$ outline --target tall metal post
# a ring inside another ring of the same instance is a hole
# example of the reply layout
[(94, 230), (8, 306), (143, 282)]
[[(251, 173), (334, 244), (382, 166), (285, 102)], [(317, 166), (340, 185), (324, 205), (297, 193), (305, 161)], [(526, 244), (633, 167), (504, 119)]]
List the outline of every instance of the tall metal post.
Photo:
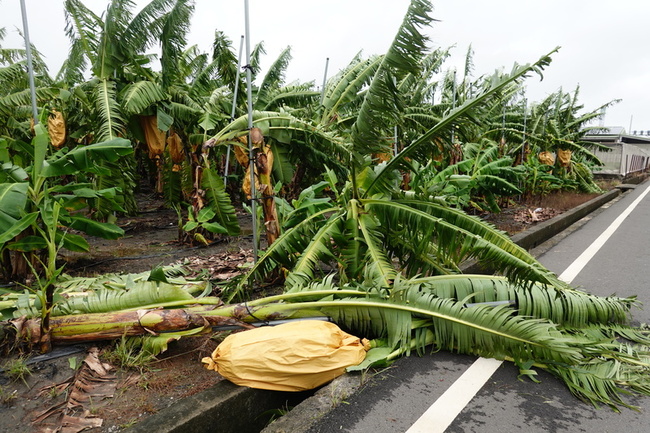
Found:
[[(524, 97), (523, 102), (524, 107), (523, 120), (523, 125), (522, 142), (520, 154), (521, 162), (522, 166), (524, 164), (525, 152), (526, 148), (527, 120), (527, 99), (528, 98)], [(520, 177), (518, 180), (518, 186), (521, 188), (523, 182)], [(519, 195), (519, 200), (521, 200), (522, 194)]]
[(320, 103), (322, 106), (324, 99), (325, 93), (325, 89), (327, 77), (329, 61), (329, 57), (326, 58), (326, 63), (324, 73), (322, 87), (321, 92)]
[(34, 74), (31, 50), (31, 44), (29, 34), (26, 9), (24, 0), (20, 0), (21, 10), (23, 25), (23, 30), (25, 43), (28, 73), (31, 97), (32, 111), (35, 126), (38, 122), (38, 113), (36, 103), (36, 99), (34, 79)]
[(393, 149), (394, 155), (395, 157), (398, 153), (398, 129), (396, 124), (394, 127), (394, 147)]
[(527, 98), (524, 98), (524, 107), (523, 128), (523, 135), (521, 151), (521, 156), (522, 164), (525, 154), (525, 145), (526, 141), (527, 125)]
[(629, 135), (631, 133), (632, 129), (633, 115), (630, 116), (629, 130), (627, 131)]
[(245, 30), (246, 54), (247, 97), (248, 117), (248, 128), (249, 132), (248, 137), (249, 159), (250, 177), (252, 223), (253, 245), (253, 256), (255, 264), (258, 258), (257, 244), (258, 240), (257, 225), (257, 211), (255, 179), (255, 166), (254, 155), (251, 132), (253, 126), (252, 103), (252, 73), (250, 63), (250, 36), (249, 13), (249, 1), (245, 0)]
[(502, 142), (506, 143), (505, 142), (505, 138), (506, 120), (506, 108), (507, 102), (505, 99), (503, 102), (502, 122)]
[[(452, 109), (453, 111), (456, 107), (456, 95), (457, 90), (456, 83), (456, 70), (454, 70), (453, 73), (452, 94)], [(453, 146), (454, 145), (455, 137), (455, 124), (452, 124), (451, 141), (451, 145)]]
[[(241, 64), (242, 55), (243, 49), (244, 35), (242, 35), (240, 40), (240, 44), (238, 57), (238, 61), (234, 89), (230, 120), (231, 122), (235, 120), (234, 119), (237, 101), (239, 84)], [(228, 144), (227, 149), (226, 158), (224, 172), (224, 186), (227, 182), (227, 178), (229, 170), (229, 163), (231, 148)]]
[(524, 98), (523, 103), (524, 101), (524, 108), (523, 127), (523, 139), (524, 143), (526, 141), (527, 123), (527, 98)]

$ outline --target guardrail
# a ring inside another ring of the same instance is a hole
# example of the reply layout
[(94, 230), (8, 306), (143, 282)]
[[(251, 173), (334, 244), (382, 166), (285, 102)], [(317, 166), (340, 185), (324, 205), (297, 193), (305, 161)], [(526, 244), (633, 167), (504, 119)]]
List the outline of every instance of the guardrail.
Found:
[(624, 175), (627, 176), (628, 174), (635, 173), (647, 170), (650, 165), (650, 158), (646, 156), (640, 155), (625, 155), (625, 168)]

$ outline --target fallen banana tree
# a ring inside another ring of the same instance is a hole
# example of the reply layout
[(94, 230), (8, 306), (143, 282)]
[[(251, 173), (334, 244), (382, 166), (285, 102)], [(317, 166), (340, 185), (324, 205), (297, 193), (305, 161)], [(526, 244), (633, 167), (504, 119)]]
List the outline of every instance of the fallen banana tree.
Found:
[[(51, 318), (51, 336), (53, 344), (147, 335), (154, 343), (153, 353), (164, 350), (168, 342), (185, 336), (210, 333), (222, 326), (249, 328), (250, 324), (285, 319), (326, 316), (355, 335), (372, 339), (373, 347), (362, 364), (354, 369), (386, 365), (397, 357), (428, 348), (495, 358), (514, 362), (523, 374), (535, 380), (535, 369), (545, 370), (561, 379), (576, 396), (595, 405), (602, 403), (614, 408), (631, 406), (620, 397), (622, 393), (650, 395), (650, 330), (628, 326), (629, 314), (635, 303), (635, 298), (599, 297), (571, 289), (563, 289), (538, 283), (524, 286), (512, 284), (506, 278), (480, 275), (457, 275), (407, 279), (396, 278), (390, 288), (375, 289), (358, 285), (336, 286), (330, 279), (293, 289), (283, 294), (224, 306), (217, 297), (206, 295), (205, 287), (185, 283), (173, 284), (133, 279), (121, 289), (92, 289), (92, 294), (71, 296), (57, 307), (59, 312), (74, 310), (74, 314), (56, 315)], [(40, 318), (20, 316), (2, 324), (4, 343), (13, 338), (25, 342), (39, 342)], [(88, 311), (113, 308), (117, 304), (125, 306), (121, 311)]]

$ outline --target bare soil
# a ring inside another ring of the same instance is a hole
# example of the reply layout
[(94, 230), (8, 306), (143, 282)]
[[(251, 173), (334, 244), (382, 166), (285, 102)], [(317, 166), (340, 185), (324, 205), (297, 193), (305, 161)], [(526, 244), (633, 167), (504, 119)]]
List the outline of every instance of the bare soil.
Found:
[[(156, 266), (182, 262), (187, 264), (197, 272), (203, 271), (216, 280), (226, 280), (238, 272), (238, 265), (251, 259), (250, 217), (242, 212), (239, 219), (244, 233), (241, 237), (224, 239), (207, 247), (190, 247), (179, 243), (177, 219), (175, 212), (162, 208), (157, 200), (143, 196), (140, 201), (142, 212), (138, 217), (122, 218), (118, 223), (126, 230), (126, 236), (116, 241), (91, 239), (92, 250), (87, 254), (67, 254), (63, 256), (68, 274), (89, 276), (115, 272), (131, 273), (149, 270)], [(168, 350), (156, 361), (138, 369), (112, 369), (107, 380), (114, 385), (111, 398), (100, 394), (85, 405), (85, 412), (77, 410), (69, 413), (81, 417), (101, 419), (103, 425), (86, 430), (92, 432), (118, 432), (154, 413), (160, 412), (181, 398), (197, 393), (221, 381), (219, 375), (202, 367), (201, 358), (209, 356), (223, 336), (215, 335), (183, 339), (170, 345)], [(63, 383), (76, 373), (72, 367), (81, 365), (86, 351), (91, 345), (78, 347), (79, 352), (30, 364), (31, 373), (23, 381), (10, 377), (7, 371), (0, 375), (0, 432), (28, 432), (81, 431), (74, 420), (61, 430), (62, 422), (59, 412), (37, 422), (32, 422), (53, 407), (64, 405), (71, 389), (57, 391), (53, 386)], [(594, 198), (597, 195), (559, 193), (513, 203), (498, 214), (485, 214), (478, 216), (512, 235)], [(111, 345), (106, 343), (92, 345), (105, 354), (100, 357), (104, 362), (110, 362)], [(9, 360), (0, 360), (0, 367), (7, 369)]]
[(526, 198), (502, 208), (501, 212), (497, 213), (489, 213), (479, 216), (485, 221), (508, 233), (510, 235), (526, 230), (538, 223), (552, 218), (578, 206), (598, 196), (600, 194), (579, 194), (568, 192), (557, 192), (546, 196)]

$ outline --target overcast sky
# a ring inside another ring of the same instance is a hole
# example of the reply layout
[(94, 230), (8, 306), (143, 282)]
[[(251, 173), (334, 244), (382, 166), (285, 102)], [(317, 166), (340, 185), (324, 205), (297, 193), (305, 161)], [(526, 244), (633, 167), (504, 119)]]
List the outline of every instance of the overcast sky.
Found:
[[(454, 46), (452, 59), (445, 66), (461, 70), (468, 47), (473, 46), (476, 77), (503, 67), (508, 71), (514, 62), (530, 63), (560, 44), (560, 52), (555, 54), (542, 82), (534, 76), (527, 80), (528, 100), (539, 101), (560, 88), (570, 92), (580, 85), (580, 101), (590, 110), (615, 99), (623, 100), (606, 111), (606, 126), (622, 126), (629, 130), (650, 130), (650, 55), (647, 50), (650, 1), (642, 0), (490, 0), (433, 0), (433, 16), (439, 21), (426, 31), (431, 38), (432, 48)], [(287, 72), (287, 80), (313, 81), (321, 85), (326, 58), (330, 58), (328, 77), (345, 66), (359, 50), (367, 55), (384, 53), (392, 40), (409, 4), (409, 0), (250, 0), (251, 45), (263, 40), (267, 51), (263, 66), (273, 62), (285, 46), (291, 45), (293, 58)], [(32, 42), (44, 55), (54, 76), (67, 54), (69, 44), (64, 32), (63, 0), (25, 0)], [(189, 43), (198, 45), (202, 51), (209, 51), (215, 29), (224, 31), (238, 49), (240, 36), (244, 33), (244, 0), (197, 0)], [(19, 0), (0, 0), (0, 25), (9, 31), (3, 47), (20, 47), (22, 43), (15, 29), (22, 28)], [(83, 3), (100, 14), (106, 7), (108, 0), (87, 0)], [(135, 0), (141, 8), (148, 0)]]

